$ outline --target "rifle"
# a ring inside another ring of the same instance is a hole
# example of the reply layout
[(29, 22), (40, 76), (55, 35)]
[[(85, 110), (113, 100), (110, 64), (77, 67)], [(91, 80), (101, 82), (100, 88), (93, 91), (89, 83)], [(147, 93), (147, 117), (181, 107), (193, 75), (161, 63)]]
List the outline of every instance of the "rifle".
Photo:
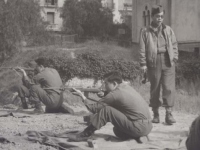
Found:
[[(2, 69), (12, 69), (17, 71), (18, 70), (20, 69), (17, 67), (0, 67), (0, 71)], [(34, 71), (34, 68), (31, 68), (19, 67), (25, 70), (26, 71)]]
[(75, 87), (66, 87), (62, 88), (62, 90), (65, 89), (71, 92), (74, 92), (74, 89), (72, 88), (77, 88), (75, 89), (82, 91), (80, 92), (84, 92), (84, 94), (87, 98), (89, 100), (94, 102), (98, 102), (99, 104), (104, 105), (104, 103), (102, 102), (100, 102), (97, 100), (89, 98), (89, 93), (98, 93), (104, 91), (102, 89), (94, 88), (89, 88)]
[(103, 91), (103, 90), (96, 88), (89, 88), (75, 87), (71, 87), (65, 86), (63, 87), (57, 87), (43, 88), (45, 90), (53, 90), (57, 89), (62, 90), (62, 91), (67, 90), (71, 92), (75, 92), (73, 88), (77, 88), (75, 89), (82, 91), (80, 92), (84, 92), (84, 94), (87, 98), (87, 99), (91, 101), (97, 102), (99, 101), (89, 98), (89, 93), (98, 93), (102, 91)]
[(57, 87), (43, 88), (45, 90), (51, 90), (56, 89), (63, 90), (67, 90), (71, 92), (74, 92), (73, 88), (77, 88), (75, 89), (82, 91), (80, 92), (89, 93), (97, 93), (103, 91), (101, 89), (95, 88), (90, 88), (76, 87), (71, 87), (65, 86), (63, 87)]

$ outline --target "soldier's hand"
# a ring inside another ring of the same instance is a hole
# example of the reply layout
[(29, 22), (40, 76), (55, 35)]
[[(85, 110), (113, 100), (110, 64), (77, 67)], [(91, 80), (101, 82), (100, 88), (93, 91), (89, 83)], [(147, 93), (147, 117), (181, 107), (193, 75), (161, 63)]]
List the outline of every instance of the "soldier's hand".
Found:
[(15, 70), (18, 71), (23, 72), (21, 73), (25, 76), (27, 76), (27, 75), (24, 69), (20, 67), (16, 67)]
[(61, 91), (65, 91), (65, 85), (62, 85), (60, 88)]
[(83, 93), (79, 90), (75, 88), (71, 88), (76, 92), (72, 92), (73, 94), (78, 95), (83, 99), (83, 102), (86, 98)]
[(143, 66), (140, 68), (143, 73), (145, 73), (147, 70), (147, 66)]
[(104, 92), (102, 91), (100, 92), (99, 93), (98, 91), (97, 96), (101, 98), (102, 97), (104, 97)]

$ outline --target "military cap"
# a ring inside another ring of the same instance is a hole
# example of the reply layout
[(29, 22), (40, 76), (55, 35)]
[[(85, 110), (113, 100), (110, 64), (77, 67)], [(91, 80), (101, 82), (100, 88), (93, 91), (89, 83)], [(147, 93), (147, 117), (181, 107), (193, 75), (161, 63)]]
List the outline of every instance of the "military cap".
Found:
[(164, 10), (162, 6), (160, 5), (154, 5), (152, 8), (151, 15), (153, 16), (158, 13), (164, 12)]
[(37, 65), (37, 63), (33, 60), (27, 63), (28, 67), (35, 68)]

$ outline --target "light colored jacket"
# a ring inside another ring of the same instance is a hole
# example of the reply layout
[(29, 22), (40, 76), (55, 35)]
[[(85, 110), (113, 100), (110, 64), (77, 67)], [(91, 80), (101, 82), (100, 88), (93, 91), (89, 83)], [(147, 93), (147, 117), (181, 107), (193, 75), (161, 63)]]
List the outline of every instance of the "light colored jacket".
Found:
[[(153, 32), (154, 32), (152, 27), (150, 26), (142, 29), (140, 35), (140, 42), (139, 40), (140, 48), (140, 65), (143, 66), (152, 67), (156, 67), (157, 51), (157, 43)], [(173, 31), (169, 26), (162, 24), (162, 27), (165, 39), (166, 39), (166, 50), (167, 50), (169, 55), (170, 61), (171, 66), (175, 65), (174, 64), (178, 59), (178, 50), (177, 41), (175, 35)]]

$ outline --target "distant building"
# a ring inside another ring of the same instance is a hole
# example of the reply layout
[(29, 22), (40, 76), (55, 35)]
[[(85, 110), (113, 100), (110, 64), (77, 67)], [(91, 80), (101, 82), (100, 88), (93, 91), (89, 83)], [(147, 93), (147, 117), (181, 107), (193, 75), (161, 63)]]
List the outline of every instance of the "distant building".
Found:
[(158, 4), (162, 4), (165, 9), (164, 23), (171, 26), (173, 29), (176, 35), (177, 39), (179, 43), (179, 49), (184, 50), (194, 50), (194, 48), (200, 47), (200, 8), (200, 0), (132, 0), (132, 41), (138, 44), (139, 40), (140, 29), (145, 26), (149, 25), (151, 22), (151, 9), (153, 5)]
[(123, 22), (127, 24), (131, 29), (132, 17), (132, 0), (102, 0), (102, 3), (104, 7), (106, 7), (110, 8), (113, 12), (113, 22), (116, 23), (121, 23)]
[[(60, 16), (62, 7), (63, 7), (65, 0), (36, 0), (38, 1), (40, 6), (41, 6), (41, 14), (45, 21), (47, 21), (50, 23), (47, 29), (49, 30), (56, 31), (61, 31), (62, 29), (62, 25), (63, 21), (61, 17)], [(102, 0), (102, 3), (103, 7), (107, 7), (111, 9), (113, 12), (113, 22), (116, 23), (120, 23), (124, 22), (125, 23), (131, 28), (132, 20), (132, 0)]]
[(61, 10), (62, 6), (63, 8), (64, 2), (66, 0), (38, 0), (39, 4), (41, 8), (41, 14), (45, 21), (49, 22), (49, 24), (47, 28), (47, 30), (56, 31), (61, 31), (62, 27), (62, 23), (63, 21), (61, 17), (60, 18)]

